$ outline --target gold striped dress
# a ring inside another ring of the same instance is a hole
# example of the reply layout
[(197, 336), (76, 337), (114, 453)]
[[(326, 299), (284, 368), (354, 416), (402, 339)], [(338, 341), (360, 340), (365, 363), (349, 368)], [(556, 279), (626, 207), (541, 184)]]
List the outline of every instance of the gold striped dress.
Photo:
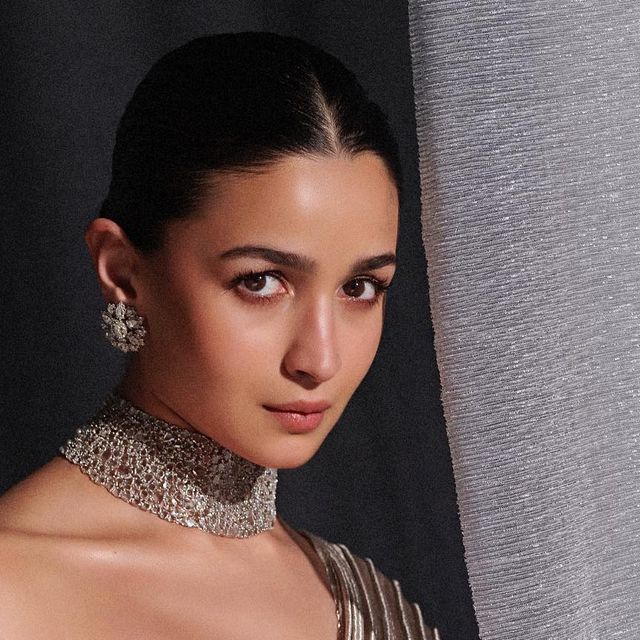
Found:
[(377, 569), (369, 558), (362, 558), (353, 554), (342, 544), (332, 543), (306, 531), (297, 530), (280, 520), (307, 555), (314, 566), (326, 576), (335, 600), (338, 623), (338, 640), (440, 640), (438, 629), (425, 626), (418, 604), (407, 602), (402, 593), (398, 581), (389, 579)]

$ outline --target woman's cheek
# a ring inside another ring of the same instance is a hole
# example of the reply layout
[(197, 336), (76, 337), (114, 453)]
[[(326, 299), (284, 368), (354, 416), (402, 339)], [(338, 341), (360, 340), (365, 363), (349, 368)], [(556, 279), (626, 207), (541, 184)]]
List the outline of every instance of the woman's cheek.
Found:
[(277, 325), (265, 322), (255, 315), (232, 313), (223, 313), (219, 311), (214, 317), (201, 317), (194, 328), (194, 343), (192, 348), (201, 355), (209, 359), (211, 367), (216, 368), (220, 366), (241, 370), (246, 372), (251, 363), (261, 361), (274, 351), (273, 347), (278, 338), (278, 332)]

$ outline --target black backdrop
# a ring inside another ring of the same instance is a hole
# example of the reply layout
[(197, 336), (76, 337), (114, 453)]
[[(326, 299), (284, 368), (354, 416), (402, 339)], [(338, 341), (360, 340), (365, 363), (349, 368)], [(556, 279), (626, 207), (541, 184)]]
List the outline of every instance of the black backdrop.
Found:
[(101, 300), (82, 237), (84, 226), (95, 214), (108, 185), (111, 152), (118, 119), (137, 82), (160, 55), (194, 37), (217, 31), (266, 30), (302, 37), (340, 57), (388, 112), (402, 148), (406, 192), (401, 216), (398, 272), (387, 305), (386, 325), (376, 361), (332, 434), (315, 458), (300, 469), (279, 472), (279, 512), (294, 525), (348, 545), (356, 553), (370, 557), (388, 576), (399, 579), (407, 596), (420, 603), (427, 624), (439, 626), (443, 640), (461, 640), (478, 638), (467, 580), (449, 453), (441, 408), (428, 305), (426, 267), (420, 232), (419, 187), (406, 1), (398, 0), (249, 1), (243, 0), (167, 2), (3, 0), (0, 10), (0, 50), (2, 163), (0, 168), (2, 325), (0, 445), (0, 492), (51, 458), (76, 425), (89, 416), (122, 371), (123, 361), (103, 339), (99, 327)]

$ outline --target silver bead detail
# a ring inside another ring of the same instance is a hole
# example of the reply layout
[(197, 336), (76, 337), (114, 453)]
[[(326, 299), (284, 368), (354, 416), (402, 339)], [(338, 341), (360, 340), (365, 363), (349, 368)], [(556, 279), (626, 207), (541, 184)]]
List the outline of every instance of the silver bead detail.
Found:
[(102, 312), (102, 327), (105, 331), (105, 336), (113, 346), (124, 352), (137, 351), (144, 345), (144, 337), (146, 334), (146, 330), (144, 326), (144, 318), (138, 314), (134, 307), (123, 302), (108, 304), (106, 310)]

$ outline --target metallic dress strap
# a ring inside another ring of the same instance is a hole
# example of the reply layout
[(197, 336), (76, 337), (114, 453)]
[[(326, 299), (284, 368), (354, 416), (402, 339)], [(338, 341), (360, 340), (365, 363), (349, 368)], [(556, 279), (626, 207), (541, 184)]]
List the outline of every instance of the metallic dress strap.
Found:
[(425, 626), (418, 604), (407, 602), (402, 593), (398, 581), (389, 579), (377, 569), (369, 558), (362, 558), (353, 554), (342, 544), (331, 543), (306, 531), (300, 531), (310, 542), (325, 566), (332, 590), (337, 604), (339, 623), (338, 640), (440, 640), (438, 629)]

